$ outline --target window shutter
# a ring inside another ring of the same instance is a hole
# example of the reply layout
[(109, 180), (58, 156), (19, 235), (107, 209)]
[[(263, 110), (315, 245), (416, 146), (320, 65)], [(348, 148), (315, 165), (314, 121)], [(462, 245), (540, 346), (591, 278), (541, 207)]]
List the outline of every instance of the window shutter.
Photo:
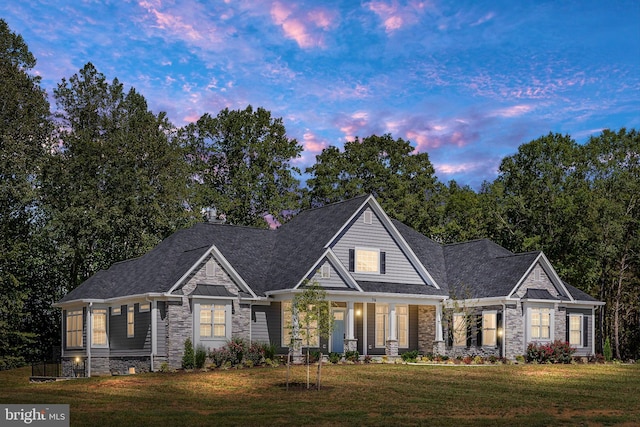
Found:
[(567, 343), (570, 342), (570, 327), (571, 329), (570, 322), (570, 317), (568, 314), (566, 317), (566, 338), (565, 340)]
[(472, 316), (468, 316), (466, 320), (467, 325), (466, 326), (466, 345), (467, 347), (471, 347), (473, 338), (471, 319), (473, 318)]
[(584, 315), (586, 316), (583, 316), (583, 329), (582, 334), (583, 332), (583, 339), (582, 346), (584, 347), (588, 347), (588, 343), (589, 331), (590, 330), (589, 325), (589, 316)]
[(482, 324), (483, 319), (482, 314), (480, 314), (476, 316), (476, 346), (481, 346), (483, 342), (482, 341), (482, 334), (483, 322)]
[(349, 249), (349, 270), (350, 272), (354, 272), (355, 270), (355, 250), (353, 249)]
[(453, 345), (453, 320), (448, 318), (447, 323), (447, 347), (452, 347)]
[[(502, 325), (502, 312), (498, 312), (496, 316), (496, 329), (497, 327), (496, 334), (497, 334), (496, 341), (497, 347), (502, 350), (502, 335), (497, 332), (501, 330), (503, 335), (505, 333), (504, 329)], [(500, 352), (501, 356), (503, 355)]]
[(386, 274), (386, 252), (380, 252), (380, 274)]

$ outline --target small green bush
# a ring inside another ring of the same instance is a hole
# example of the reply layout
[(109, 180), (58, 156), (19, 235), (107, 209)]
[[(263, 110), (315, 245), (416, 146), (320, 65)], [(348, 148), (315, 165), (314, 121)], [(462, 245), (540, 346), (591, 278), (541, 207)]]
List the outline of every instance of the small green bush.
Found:
[(358, 351), (356, 350), (352, 351), (346, 351), (344, 354), (345, 360), (352, 362), (358, 362), (360, 356)]
[(207, 352), (205, 348), (202, 344), (199, 344), (196, 349), (195, 354), (195, 368), (200, 369), (204, 368), (207, 356)]
[(404, 362), (410, 362), (414, 363), (417, 361), (419, 354), (418, 350), (410, 350), (412, 351), (408, 351), (401, 354), (401, 357)]
[(182, 360), (182, 368), (187, 369), (193, 369), (195, 365), (195, 357), (193, 345), (191, 339), (187, 338), (184, 344), (184, 352)]
[(340, 353), (335, 352), (331, 352), (328, 356), (329, 361), (333, 364), (336, 364), (341, 360), (342, 356)]

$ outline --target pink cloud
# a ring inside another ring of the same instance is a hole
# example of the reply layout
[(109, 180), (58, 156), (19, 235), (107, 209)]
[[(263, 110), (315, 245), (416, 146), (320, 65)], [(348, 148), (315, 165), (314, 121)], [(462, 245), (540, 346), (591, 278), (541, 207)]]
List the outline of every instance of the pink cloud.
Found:
[(493, 115), (500, 117), (510, 118), (514, 117), (518, 117), (523, 115), (533, 110), (533, 107), (529, 105), (516, 105), (511, 107), (500, 109), (495, 111)]
[(330, 11), (323, 9), (315, 9), (305, 13), (279, 2), (273, 2), (271, 9), (271, 15), (273, 22), (277, 25), (281, 26), (286, 37), (295, 41), (300, 48), (307, 49), (317, 47), (324, 47), (324, 37), (326, 32), (335, 25), (336, 18), (336, 14)]
[(481, 165), (477, 163), (471, 162), (469, 163), (459, 163), (455, 164), (451, 163), (446, 163), (434, 164), (434, 167), (438, 173), (445, 175), (458, 174), (456, 173), (469, 172), (478, 169)]
[(365, 4), (366, 7), (380, 18), (383, 23), (386, 32), (391, 33), (404, 27), (416, 24), (419, 20), (419, 17), (423, 12), (428, 3), (419, 1), (413, 1), (401, 6), (395, 0), (390, 3), (383, 1), (373, 1)]
[(302, 144), (304, 148), (305, 152), (316, 153), (320, 153), (324, 149), (328, 147), (328, 145), (326, 141), (319, 140), (317, 136), (310, 131), (308, 129), (303, 136), (303, 140)]
[(359, 131), (365, 128), (368, 124), (368, 114), (365, 112), (357, 112), (349, 116), (340, 118), (338, 124), (340, 129), (345, 135), (345, 140), (348, 141), (354, 140), (356, 136), (358, 136)]

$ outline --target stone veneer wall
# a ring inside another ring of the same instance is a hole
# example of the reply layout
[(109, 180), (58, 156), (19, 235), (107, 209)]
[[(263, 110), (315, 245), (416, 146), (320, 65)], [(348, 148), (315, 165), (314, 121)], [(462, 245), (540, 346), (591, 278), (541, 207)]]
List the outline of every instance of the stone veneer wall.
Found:
[(521, 303), (514, 306), (507, 306), (504, 315), (503, 313), (504, 332), (506, 341), (505, 350), (505, 358), (513, 360), (516, 356), (524, 354), (525, 351), (524, 320)]
[[(217, 262), (215, 268), (216, 274), (212, 276), (206, 276), (206, 265), (207, 259), (198, 267), (186, 281), (182, 289), (183, 295), (181, 303), (169, 302), (167, 308), (167, 347), (167, 362), (173, 369), (181, 366), (185, 339), (193, 337), (193, 308), (188, 296), (195, 288), (197, 284), (223, 285), (230, 293), (237, 296), (239, 292), (238, 288), (229, 276)], [(240, 304), (238, 298), (232, 301), (233, 306), (232, 323), (231, 328), (232, 336), (250, 340), (251, 308), (249, 304)]]
[(528, 289), (546, 289), (553, 297), (558, 297), (560, 294), (544, 271), (542, 267), (538, 264), (534, 268), (529, 274), (515, 293), (515, 296), (522, 298)]
[(433, 351), (433, 347), (436, 336), (435, 330), (436, 326), (436, 306), (426, 306), (422, 305), (418, 307), (418, 350), (423, 354), (429, 353)]

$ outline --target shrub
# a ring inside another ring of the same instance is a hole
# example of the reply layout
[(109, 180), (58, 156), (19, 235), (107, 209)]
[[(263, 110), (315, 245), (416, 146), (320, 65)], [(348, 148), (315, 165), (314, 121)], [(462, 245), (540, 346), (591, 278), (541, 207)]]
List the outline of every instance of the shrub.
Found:
[(230, 356), (229, 360), (232, 366), (236, 366), (242, 362), (248, 346), (244, 339), (240, 338), (233, 338), (225, 345), (228, 351)]
[(309, 363), (315, 363), (319, 361), (322, 354), (320, 350), (311, 350), (313, 351), (309, 351)]
[(259, 366), (263, 364), (266, 358), (265, 355), (265, 345), (260, 343), (251, 343), (248, 347), (246, 353), (244, 357), (245, 366), (248, 366), (247, 361), (251, 361), (251, 366)]
[(468, 365), (472, 363), (473, 362), (473, 358), (470, 356), (468, 355), (463, 358), (463, 363)]
[(491, 364), (495, 364), (499, 360), (497, 356), (493, 355), (490, 355), (488, 359), (488, 360)]
[(191, 339), (187, 337), (184, 344), (184, 352), (182, 360), (182, 368), (187, 369), (193, 369), (195, 364), (195, 357), (193, 345)]
[(542, 344), (536, 343), (529, 343), (525, 356), (526, 361), (530, 363), (571, 363), (572, 358), (575, 348), (571, 347), (569, 343), (559, 340), (553, 341), (555, 342)]
[(372, 356), (370, 355), (365, 355), (363, 361), (366, 364), (368, 364), (372, 362)]
[(480, 364), (484, 364), (484, 360), (482, 356), (478, 355), (476, 355), (473, 359), (473, 363), (478, 365)]
[(333, 364), (337, 364), (340, 360), (342, 357), (343, 356), (339, 353), (335, 352), (331, 352), (328, 356), (329, 361)]
[(225, 346), (218, 349), (212, 349), (209, 354), (209, 358), (210, 358), (214, 366), (218, 368), (222, 367), (226, 363), (230, 363), (232, 356), (228, 350), (229, 349)]
[(411, 362), (415, 363), (416, 362), (419, 355), (419, 354), (418, 350), (411, 350), (413, 351), (408, 351), (401, 354), (401, 357), (404, 362)]
[(160, 372), (165, 373), (170, 372), (170, 368), (168, 363), (166, 362), (162, 362), (160, 366)]
[(345, 360), (352, 362), (358, 362), (360, 356), (358, 351), (356, 350), (352, 350), (354, 351), (346, 351), (344, 354)]
[(605, 361), (610, 362), (613, 358), (612, 354), (612, 350), (609, 337), (607, 337), (604, 344), (603, 350), (603, 354)]
[(200, 369), (204, 368), (205, 362), (206, 362), (207, 354), (205, 347), (201, 344), (200, 344), (196, 347), (195, 356), (195, 368)]

